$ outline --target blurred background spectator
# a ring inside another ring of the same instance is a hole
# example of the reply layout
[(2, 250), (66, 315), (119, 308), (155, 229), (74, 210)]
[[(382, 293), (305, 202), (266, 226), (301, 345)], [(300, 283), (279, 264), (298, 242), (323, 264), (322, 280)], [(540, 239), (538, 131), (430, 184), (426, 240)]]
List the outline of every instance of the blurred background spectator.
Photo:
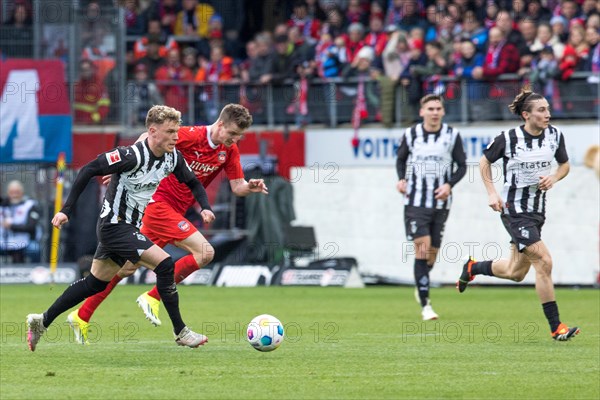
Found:
[(110, 110), (111, 103), (106, 86), (98, 74), (96, 66), (90, 59), (82, 59), (79, 65), (79, 80), (75, 83), (73, 108), (75, 112), (74, 122), (84, 124), (100, 124), (104, 122)]
[(177, 109), (182, 112), (182, 115), (187, 115), (188, 111), (188, 99), (189, 87), (187, 83), (192, 82), (194, 78), (190, 69), (186, 67), (181, 63), (180, 52), (178, 49), (172, 49), (168, 52), (166, 64), (158, 68), (155, 75), (160, 93), (163, 98), (166, 105)]
[(37, 202), (29, 198), (25, 194), (23, 185), (20, 181), (14, 180), (7, 184), (7, 197), (4, 199), (0, 198), (0, 255), (4, 256), (8, 256), (13, 263), (24, 263), (28, 254), (32, 256), (29, 262), (38, 262), (40, 257), (40, 249), (41, 229), (39, 225), (41, 215)]
[(209, 22), (211, 17), (214, 13), (214, 8), (209, 4), (204, 2), (199, 4), (198, 0), (182, 0), (182, 10), (178, 12), (177, 17), (175, 21), (174, 32), (175, 35), (205, 38), (209, 38)]
[(381, 85), (381, 112), (383, 125), (390, 128), (393, 124), (394, 120), (393, 116), (396, 103), (396, 87), (402, 74), (407, 67), (410, 61), (411, 55), (407, 40), (405, 33), (398, 30), (393, 25), (388, 28), (389, 34), (389, 39), (383, 52), (382, 56), (383, 74), (380, 79)]
[(26, 0), (16, 0), (12, 12), (5, 22), (0, 32), (6, 44), (2, 46), (0, 50), (3, 55), (9, 57), (18, 57), (29, 58), (33, 56), (33, 51), (32, 47), (33, 41), (32, 14), (31, 6)]
[(161, 104), (163, 103), (163, 99), (155, 82), (151, 80), (147, 65), (143, 63), (139, 63), (135, 66), (134, 83), (128, 87), (128, 91), (131, 95), (131, 110), (129, 115), (132, 125), (145, 125), (145, 122), (148, 110), (154, 105)]

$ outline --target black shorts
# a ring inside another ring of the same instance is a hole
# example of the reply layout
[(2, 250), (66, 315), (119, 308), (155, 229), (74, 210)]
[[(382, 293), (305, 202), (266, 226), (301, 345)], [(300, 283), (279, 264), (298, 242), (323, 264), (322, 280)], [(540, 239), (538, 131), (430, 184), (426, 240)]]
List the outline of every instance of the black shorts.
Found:
[(413, 240), (420, 237), (427, 236), (431, 236), (431, 246), (435, 248), (440, 248), (443, 236), (446, 221), (449, 214), (449, 210), (409, 206), (405, 206), (404, 211), (405, 230), (408, 240)]
[(141, 253), (154, 245), (154, 243), (144, 235), (134, 225), (123, 223), (111, 224), (107, 223), (101, 224), (97, 224), (97, 233), (99, 242), (94, 257), (96, 259), (110, 259), (122, 267), (126, 261), (130, 261), (135, 264), (140, 260)]
[(538, 213), (520, 213), (516, 214), (502, 214), (501, 217), (502, 222), (505, 228), (511, 237), (511, 243), (517, 244), (518, 251), (521, 252), (527, 247), (541, 240), (541, 233), (545, 220), (545, 215)]

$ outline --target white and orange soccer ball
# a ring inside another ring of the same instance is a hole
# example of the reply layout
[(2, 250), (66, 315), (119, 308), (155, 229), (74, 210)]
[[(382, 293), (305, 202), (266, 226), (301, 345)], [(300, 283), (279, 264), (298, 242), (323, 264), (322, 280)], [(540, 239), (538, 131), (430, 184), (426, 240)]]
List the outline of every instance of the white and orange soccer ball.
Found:
[(273, 351), (279, 347), (283, 341), (284, 337), (284, 328), (280, 321), (274, 316), (267, 314), (263, 314), (254, 318), (249, 324), (247, 330), (247, 338), (250, 344), (257, 350), (263, 352)]

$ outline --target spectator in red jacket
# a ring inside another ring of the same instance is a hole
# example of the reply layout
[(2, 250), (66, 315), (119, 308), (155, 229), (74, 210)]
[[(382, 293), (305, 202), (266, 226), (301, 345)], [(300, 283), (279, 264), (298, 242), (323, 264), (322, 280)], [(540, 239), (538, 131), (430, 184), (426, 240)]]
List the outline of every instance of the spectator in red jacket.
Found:
[(371, 16), (369, 24), (369, 32), (364, 39), (364, 44), (373, 48), (375, 52), (376, 57), (380, 57), (384, 50), (387, 43), (387, 35), (383, 29), (383, 23), (382, 19), (378, 16)]
[(346, 57), (348, 62), (352, 63), (358, 52), (364, 45), (364, 28), (362, 24), (358, 23), (352, 23), (348, 28), (348, 33), (345, 37), (346, 53)]
[(516, 47), (512, 44), (507, 42), (501, 30), (496, 27), (492, 27), (489, 33), (489, 44), (487, 52), (485, 56), (483, 67), (477, 67), (473, 69), (472, 75), (474, 79), (483, 79), (492, 80), (502, 74), (510, 73), (514, 73), (519, 69), (520, 61), (520, 56)]

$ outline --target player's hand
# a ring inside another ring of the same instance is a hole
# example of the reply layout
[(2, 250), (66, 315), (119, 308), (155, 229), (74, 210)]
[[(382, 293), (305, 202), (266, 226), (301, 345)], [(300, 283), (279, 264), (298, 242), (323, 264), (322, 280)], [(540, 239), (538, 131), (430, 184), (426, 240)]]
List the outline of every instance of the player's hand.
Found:
[(539, 178), (539, 182), (538, 186), (540, 190), (547, 190), (551, 189), (556, 181), (556, 179), (554, 175), (550, 175), (548, 176), (540, 176)]
[(451, 193), (452, 189), (450, 185), (451, 184), (446, 183), (441, 186), (435, 189), (434, 191), (435, 199), (444, 201), (448, 198)]
[(268, 194), (268, 189), (266, 185), (265, 184), (263, 179), (250, 179), (248, 182), (248, 187), (250, 191), (250, 192)]
[(212, 211), (208, 210), (202, 210), (200, 214), (204, 223), (207, 224), (208, 224), (212, 223), (215, 219), (216, 218)]
[(111, 176), (113, 175), (104, 175), (101, 179), (103, 185), (108, 185), (111, 181)]
[(399, 193), (406, 194), (407, 185), (407, 181), (404, 179), (397, 181), (396, 187)]
[(504, 204), (500, 196), (496, 193), (495, 193), (488, 196), (488, 204), (493, 210), (501, 213), (504, 207)]
[(59, 212), (53, 217), (52, 221), (52, 225), (58, 229), (61, 229), (62, 225), (63, 225), (68, 222), (69, 217), (68, 219), (67, 215), (61, 212)]

